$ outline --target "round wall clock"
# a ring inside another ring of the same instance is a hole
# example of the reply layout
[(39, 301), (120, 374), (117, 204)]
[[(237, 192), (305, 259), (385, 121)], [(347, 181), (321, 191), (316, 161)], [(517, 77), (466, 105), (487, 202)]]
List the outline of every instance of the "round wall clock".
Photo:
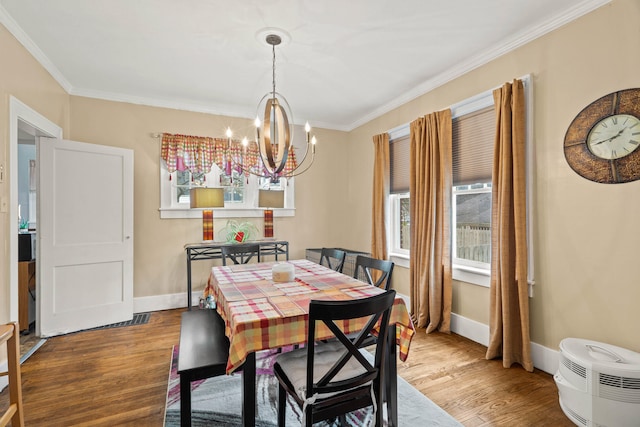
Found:
[(634, 88), (611, 93), (598, 99), (587, 106), (574, 118), (567, 130), (564, 141), (564, 152), (566, 160), (572, 169), (581, 176), (594, 182), (611, 184), (628, 182), (640, 179), (640, 88)]

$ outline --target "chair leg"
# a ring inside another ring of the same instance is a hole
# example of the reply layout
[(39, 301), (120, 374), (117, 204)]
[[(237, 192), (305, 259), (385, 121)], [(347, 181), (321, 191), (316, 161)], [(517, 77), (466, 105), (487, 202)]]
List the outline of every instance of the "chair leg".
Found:
[(24, 427), (24, 414), (22, 398), (22, 386), (20, 362), (19, 331), (18, 323), (13, 323), (13, 331), (12, 335), (7, 342), (7, 354), (9, 385), (9, 393), (11, 406), (15, 406), (15, 412), (11, 419), (14, 427)]
[(282, 385), (279, 385), (278, 394), (278, 427), (285, 427), (286, 396), (286, 392)]
[(383, 406), (384, 402), (379, 393), (377, 397), (376, 395), (377, 403), (377, 407), (375, 425), (377, 427), (382, 427), (383, 425), (383, 414), (384, 410)]

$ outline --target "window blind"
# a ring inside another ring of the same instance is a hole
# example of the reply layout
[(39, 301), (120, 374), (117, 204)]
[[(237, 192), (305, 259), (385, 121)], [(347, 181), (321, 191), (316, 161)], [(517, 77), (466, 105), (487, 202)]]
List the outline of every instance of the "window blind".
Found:
[(390, 193), (404, 193), (409, 192), (410, 182), (410, 136), (406, 135), (394, 140), (390, 142)]
[(453, 119), (452, 126), (452, 156), (453, 186), (491, 182), (493, 158), (493, 149), (495, 134), (495, 106), (491, 106)]

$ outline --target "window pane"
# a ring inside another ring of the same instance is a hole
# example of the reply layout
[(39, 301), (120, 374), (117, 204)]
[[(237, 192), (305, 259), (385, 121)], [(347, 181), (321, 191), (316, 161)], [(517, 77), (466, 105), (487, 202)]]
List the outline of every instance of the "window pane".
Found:
[(400, 247), (402, 249), (410, 250), (410, 198), (400, 198)]
[(234, 169), (230, 178), (227, 174), (222, 174), (220, 178), (221, 180), (221, 184), (225, 189), (225, 203), (228, 202), (243, 203), (245, 181), (245, 177), (241, 174), (240, 174)]
[(491, 247), (491, 233), (490, 229), (491, 215), (491, 192), (481, 192), (483, 193), (458, 194), (455, 196), (456, 210), (456, 257), (467, 260), (485, 263), (490, 263)]
[(189, 192), (189, 187), (191, 178), (191, 174), (187, 171), (176, 171), (176, 187), (177, 203), (189, 203), (190, 199)]

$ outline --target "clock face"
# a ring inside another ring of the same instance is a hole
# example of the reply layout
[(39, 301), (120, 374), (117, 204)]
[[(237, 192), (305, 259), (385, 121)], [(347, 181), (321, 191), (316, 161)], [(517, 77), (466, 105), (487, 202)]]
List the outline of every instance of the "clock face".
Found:
[(640, 110), (640, 88), (633, 88), (610, 93), (588, 104), (573, 120), (566, 131), (564, 142), (564, 153), (566, 161), (575, 172), (584, 178), (598, 183), (611, 184), (625, 183), (640, 180)]
[(627, 114), (618, 114), (603, 118), (591, 130), (587, 138), (587, 144), (589, 149), (592, 153), (600, 158), (609, 160), (621, 158), (630, 154), (640, 146), (640, 119)]

